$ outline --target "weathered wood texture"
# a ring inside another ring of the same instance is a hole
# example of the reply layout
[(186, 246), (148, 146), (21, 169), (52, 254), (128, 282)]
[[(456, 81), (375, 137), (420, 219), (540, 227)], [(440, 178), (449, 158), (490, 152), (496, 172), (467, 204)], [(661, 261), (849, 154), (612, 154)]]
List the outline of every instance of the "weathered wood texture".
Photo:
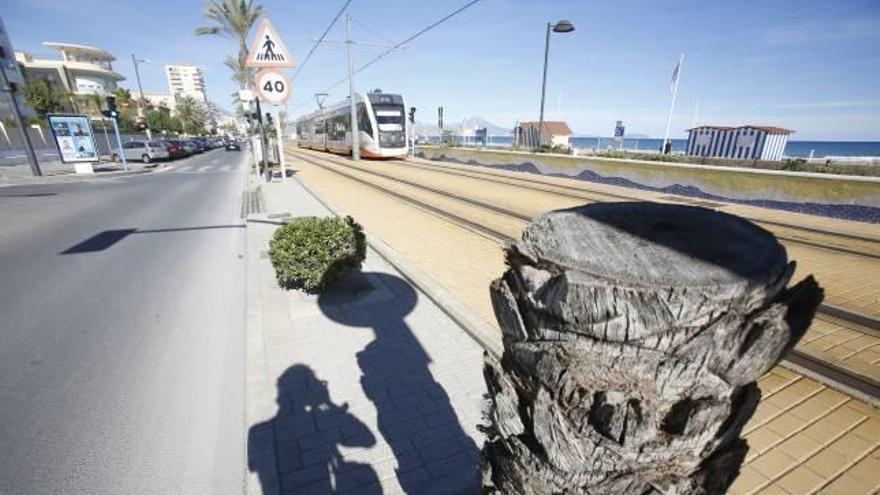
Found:
[(742, 219), (703, 208), (649, 203), (602, 203), (548, 213), (527, 226), (520, 241), (505, 250), (509, 269), (491, 285), (492, 303), (503, 334), (504, 352), (501, 363), (487, 357), (485, 371), (490, 397), (488, 439), (483, 448), (485, 492), (509, 494), (604, 493), (723, 493), (735, 478), (748, 447), (739, 433), (761, 397), (755, 380), (775, 365), (805, 332), (823, 295), (812, 276), (786, 289), (794, 268), (781, 244), (770, 233)]

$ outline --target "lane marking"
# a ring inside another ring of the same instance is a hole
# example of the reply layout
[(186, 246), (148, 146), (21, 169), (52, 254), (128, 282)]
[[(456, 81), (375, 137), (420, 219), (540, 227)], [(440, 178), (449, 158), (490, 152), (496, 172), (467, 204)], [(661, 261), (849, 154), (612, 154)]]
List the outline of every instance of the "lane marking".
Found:
[(212, 167), (211, 165), (204, 165), (206, 166), (202, 166), (197, 172), (205, 172), (213, 168)]
[(181, 173), (186, 173), (193, 168), (191, 165), (185, 165), (176, 170), (176, 172)]

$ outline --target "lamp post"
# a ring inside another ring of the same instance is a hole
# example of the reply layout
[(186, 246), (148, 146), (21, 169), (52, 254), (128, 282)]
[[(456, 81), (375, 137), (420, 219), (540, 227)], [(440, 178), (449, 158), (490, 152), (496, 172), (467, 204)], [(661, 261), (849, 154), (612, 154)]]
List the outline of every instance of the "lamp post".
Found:
[(543, 70), (543, 77), (541, 101), (538, 134), (538, 145), (543, 144), (544, 126), (544, 116), (547, 70), (549, 54), (549, 47), (551, 30), (556, 33), (569, 33), (575, 30), (574, 24), (567, 20), (562, 20), (555, 24), (547, 23), (546, 31), (545, 54)]
[(141, 81), (138, 68), (139, 64), (143, 63), (147, 63), (148, 61), (144, 59), (140, 59), (136, 58), (134, 54), (132, 54), (132, 60), (133, 62), (140, 95), (140, 102), (141, 116), (144, 120), (145, 128), (148, 140), (152, 140), (151, 132), (147, 123), (146, 113), (146, 109), (144, 108), (145, 102)]

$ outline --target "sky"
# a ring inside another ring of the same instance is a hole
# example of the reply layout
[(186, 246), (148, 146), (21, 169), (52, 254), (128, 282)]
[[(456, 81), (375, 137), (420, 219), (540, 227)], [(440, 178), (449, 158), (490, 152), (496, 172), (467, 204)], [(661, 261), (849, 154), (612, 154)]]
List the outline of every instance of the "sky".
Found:
[[(781, 126), (797, 131), (792, 140), (880, 140), (880, 3), (876, 0), (747, 0), (732, 2), (633, 0), (602, 2), (579, 0), (483, 0), (355, 76), (356, 89), (404, 94), (408, 106), (416, 106), (418, 121), (436, 122), (437, 106), (443, 106), (447, 124), (478, 115), (509, 129), (518, 120), (538, 120), (546, 23), (567, 19), (577, 27), (573, 33), (551, 35), (545, 120), (566, 120), (577, 135), (611, 135), (616, 120), (623, 120), (628, 133), (662, 138), (670, 106), (670, 77), (681, 53), (685, 53), (670, 136), (682, 138), (693, 124), (739, 125), (748, 123)], [(76, 0), (3, 0), (2, 15), (16, 51), (51, 53), (44, 40), (100, 46), (118, 57), (113, 67), (128, 79), (121, 86), (136, 89), (131, 53), (151, 61), (140, 68), (145, 93), (167, 93), (164, 65), (188, 62), (204, 69), (209, 99), (228, 109), (232, 106), (231, 94), (238, 89), (221, 60), (238, 49), (234, 39), (195, 36), (194, 28), (205, 24), (201, 0)], [(352, 39), (366, 43), (355, 48), (356, 67), (386, 50), (373, 45), (399, 42), (468, 2), (464, 0), (352, 0)], [(262, 5), (290, 51), (300, 63), (342, 5), (344, 0), (253, 0)], [(347, 82), (330, 87), (346, 77), (346, 49), (341, 44), (321, 45), (293, 82), (293, 93), (288, 109), (295, 117), (316, 109), (314, 93), (327, 92), (331, 103), (347, 97)], [(326, 37), (331, 40), (345, 39), (344, 25), (340, 21)]]

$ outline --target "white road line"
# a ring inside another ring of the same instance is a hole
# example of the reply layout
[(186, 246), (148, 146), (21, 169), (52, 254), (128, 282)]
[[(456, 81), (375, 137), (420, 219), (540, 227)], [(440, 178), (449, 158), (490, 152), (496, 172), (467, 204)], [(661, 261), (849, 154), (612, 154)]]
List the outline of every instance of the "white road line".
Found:
[(231, 166), (229, 165), (225, 165), (221, 167), (220, 167), (219, 171), (226, 172), (230, 170), (231, 168)]
[(177, 173), (186, 173), (193, 168), (193, 167), (189, 165), (185, 165), (176, 170)]
[(12, 155), (4, 157), (5, 158), (23, 158), (27, 156), (23, 154), (21, 155)]
[(205, 172), (211, 169), (212, 168), (211, 165), (206, 165), (202, 167), (197, 171), (200, 172)]

